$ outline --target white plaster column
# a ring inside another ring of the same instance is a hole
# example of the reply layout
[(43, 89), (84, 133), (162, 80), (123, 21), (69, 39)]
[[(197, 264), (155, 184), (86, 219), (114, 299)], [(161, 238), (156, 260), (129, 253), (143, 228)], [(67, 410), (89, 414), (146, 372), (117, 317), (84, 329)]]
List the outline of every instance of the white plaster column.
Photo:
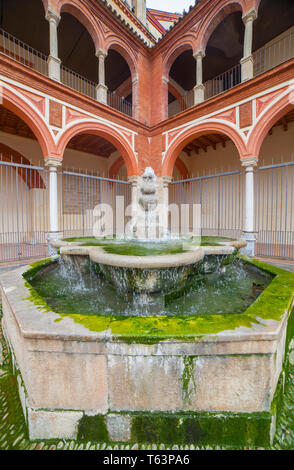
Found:
[(96, 54), (98, 58), (99, 62), (99, 83), (96, 88), (96, 95), (97, 101), (98, 101), (104, 104), (107, 104), (107, 92), (108, 88), (105, 84), (105, 60), (107, 56), (107, 53), (100, 49)]
[(169, 185), (172, 181), (172, 177), (165, 176), (163, 177), (162, 178), (162, 192), (160, 200), (161, 207), (161, 211), (159, 224), (161, 232), (163, 232), (159, 235), (163, 237), (167, 235), (168, 231), (168, 219), (169, 211), (168, 213), (169, 205)]
[(49, 22), (50, 40), (50, 54), (48, 58), (48, 64), (49, 78), (54, 79), (52, 80), (60, 81), (60, 73), (61, 61), (58, 57), (58, 36), (57, 31), (60, 20), (60, 16), (56, 14), (50, 10), (48, 10), (46, 16), (47, 21)]
[(136, 213), (138, 209), (138, 184), (139, 176), (131, 176), (127, 178), (129, 179), (128, 180), (131, 185), (131, 195), (132, 213), (132, 217), (133, 221), (135, 221)]
[(205, 56), (204, 52), (200, 51), (196, 52), (193, 56), (196, 61), (196, 85), (194, 88), (194, 105), (196, 105), (204, 101), (205, 97), (204, 98), (205, 87), (203, 84), (203, 59)]
[(249, 158), (242, 161), (242, 165), (245, 169), (245, 216), (244, 229), (242, 237), (247, 243), (247, 247), (241, 251), (248, 256), (254, 256), (255, 250), (256, 234), (254, 230), (254, 169), (257, 165), (257, 157)]
[(45, 160), (45, 164), (49, 169), (49, 203), (50, 225), (50, 230), (48, 235), (49, 253), (50, 255), (55, 253), (50, 244), (50, 241), (61, 237), (61, 234), (59, 230), (59, 218), (58, 195), (58, 179), (57, 168), (62, 165), (62, 159), (55, 157), (49, 157)]
[(252, 79), (254, 76), (254, 61), (252, 53), (253, 35), (253, 24), (257, 17), (257, 13), (255, 9), (251, 9), (243, 18), (243, 21), (245, 25), (244, 48), (243, 58), (241, 60), (241, 68), (242, 82)]
[(139, 105), (138, 93), (139, 91), (139, 79), (137, 74), (132, 80), (132, 116), (134, 119), (138, 119), (139, 109), (138, 111)]

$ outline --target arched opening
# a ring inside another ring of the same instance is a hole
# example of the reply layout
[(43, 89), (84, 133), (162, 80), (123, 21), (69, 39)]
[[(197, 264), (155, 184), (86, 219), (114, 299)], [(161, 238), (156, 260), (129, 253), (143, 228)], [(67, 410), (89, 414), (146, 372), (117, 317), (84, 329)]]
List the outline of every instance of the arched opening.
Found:
[(30, 68), (35, 70), (45, 75), (48, 75), (47, 57), (49, 53), (49, 28), (48, 23), (45, 18), (45, 14), (42, 1), (36, 0), (2, 0), (0, 6), (0, 49), (2, 53)]
[(92, 38), (90, 34), (82, 23), (69, 13), (61, 11), (61, 19), (58, 30), (59, 57), (61, 61), (61, 81), (66, 85), (96, 100), (96, 88), (98, 81), (98, 60), (96, 54), (95, 46)]
[[(264, 138), (260, 148), (258, 166), (255, 173), (255, 229), (258, 234), (256, 249), (257, 255), (263, 257), (294, 259), (294, 157), (293, 153), (294, 139), (294, 109), (292, 105), (292, 108), (284, 108), (284, 115), (280, 111), (275, 118), (270, 120), (270, 127), (269, 131)], [(264, 120), (268, 120), (266, 116)]]
[(241, 82), (241, 68), (240, 61), (243, 56), (243, 50), (245, 26), (242, 20), (242, 11), (235, 11), (224, 18), (222, 22), (217, 26), (211, 34), (207, 42), (203, 64), (203, 82), (205, 86), (205, 98), (208, 99), (221, 93), (237, 85)]
[(132, 76), (130, 68), (126, 60), (118, 51), (113, 48), (109, 48), (105, 63), (105, 71), (106, 85), (108, 89), (108, 94), (107, 101), (110, 106), (130, 116), (132, 115), (133, 99), (132, 80)]
[[(244, 177), (240, 164), (240, 154), (237, 147), (227, 134), (217, 131), (192, 132), (190, 137), (183, 137), (178, 145), (174, 145), (174, 153), (173, 179), (169, 189), (169, 204), (189, 204), (190, 223), (193, 216), (193, 205), (199, 205), (201, 212), (201, 230), (202, 236), (211, 236), (240, 237), (243, 229), (244, 213)], [(185, 167), (187, 172), (185, 177), (183, 171)]]
[(258, 16), (254, 23), (253, 47), (254, 67), (254, 75), (257, 76), (269, 70), (294, 57), (294, 3), (290, 0), (281, 0), (277, 1), (271, 0), (261, 0), (258, 12)]
[(0, 105), (0, 198), (1, 202), (0, 209), (0, 263), (7, 261), (41, 257), (45, 257), (47, 253), (47, 247), (46, 236), (48, 231), (49, 193), (49, 186), (48, 173), (44, 166), (44, 152), (32, 127), (29, 127), (27, 123), (6, 106), (6, 99), (4, 105)]
[(109, 213), (113, 213), (113, 226), (116, 231), (116, 210), (121, 213), (131, 202), (131, 188), (128, 182), (125, 162), (119, 150), (113, 143), (100, 133), (92, 134), (86, 131), (74, 135), (68, 142), (64, 152), (61, 187), (62, 201), (62, 218), (60, 224), (64, 237), (78, 237), (93, 236), (94, 225), (97, 219), (95, 212), (96, 205), (107, 204)]
[(170, 117), (194, 105), (193, 89), (196, 83), (196, 65), (192, 49), (188, 49), (181, 53), (172, 64), (169, 74), (168, 97), (168, 113)]

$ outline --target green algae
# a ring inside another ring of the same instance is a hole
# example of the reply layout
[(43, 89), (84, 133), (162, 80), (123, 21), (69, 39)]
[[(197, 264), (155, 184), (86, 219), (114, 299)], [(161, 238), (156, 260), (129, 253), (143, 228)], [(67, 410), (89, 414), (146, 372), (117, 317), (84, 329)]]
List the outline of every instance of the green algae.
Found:
[[(284, 270), (244, 256), (239, 255), (240, 259), (259, 268), (275, 277), (271, 283), (252, 305), (243, 314), (207, 315), (180, 315), (176, 316), (128, 317), (71, 314), (59, 312), (60, 321), (64, 318), (71, 318), (74, 322), (82, 325), (92, 332), (103, 333), (107, 331), (112, 334), (114, 340), (121, 341), (128, 343), (153, 344), (170, 339), (190, 341), (200, 341), (204, 335), (215, 335), (224, 331), (232, 331), (241, 327), (251, 328), (255, 325), (262, 324), (264, 320), (271, 320), (280, 321), (285, 314), (289, 313), (293, 304), (294, 292), (294, 274)], [(30, 293), (29, 299), (40, 309), (46, 312), (52, 311), (43, 298), (38, 295), (31, 285), (27, 283)], [(30, 270), (23, 276), (27, 279), (37, 270), (54, 260), (50, 259), (39, 263), (38, 266), (32, 265)]]
[(184, 368), (181, 379), (182, 385), (182, 396), (185, 406), (190, 405), (191, 401), (191, 396), (196, 394), (197, 387), (196, 386), (194, 364), (195, 357), (191, 356), (184, 356)]

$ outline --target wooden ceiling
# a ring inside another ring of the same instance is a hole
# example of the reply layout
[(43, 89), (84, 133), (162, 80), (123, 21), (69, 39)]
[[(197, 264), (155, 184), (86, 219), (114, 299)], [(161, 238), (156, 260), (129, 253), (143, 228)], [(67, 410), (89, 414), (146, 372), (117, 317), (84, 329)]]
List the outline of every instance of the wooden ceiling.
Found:
[[(226, 147), (226, 143), (231, 140), (226, 135), (220, 134), (211, 134), (202, 136), (194, 140), (187, 145), (183, 150), (190, 157), (194, 151), (198, 155), (200, 150), (202, 150), (206, 153), (209, 148), (216, 150), (218, 144), (220, 144), (224, 147)], [(286, 115), (277, 122), (269, 132), (270, 135), (272, 135), (275, 127), (283, 126), (284, 131), (288, 131), (288, 125), (290, 122), (294, 122), (294, 108)]]
[[(70, 149), (84, 152), (102, 157), (107, 158), (116, 150), (115, 146), (111, 143), (103, 138), (95, 135), (82, 134), (76, 136), (68, 143), (67, 148)], [(34, 134), (24, 121), (23, 121), (12, 112), (1, 105), (0, 108), (0, 131), (14, 135), (37, 140)]]

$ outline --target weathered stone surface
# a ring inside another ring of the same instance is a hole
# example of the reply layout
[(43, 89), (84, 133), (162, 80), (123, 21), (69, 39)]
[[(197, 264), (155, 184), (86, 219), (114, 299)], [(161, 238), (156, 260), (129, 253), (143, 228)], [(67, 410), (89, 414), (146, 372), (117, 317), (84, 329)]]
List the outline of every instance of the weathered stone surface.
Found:
[(84, 416), (81, 412), (63, 411), (58, 412), (34, 410), (28, 409), (28, 419), (30, 439), (50, 439), (54, 438), (75, 439), (77, 436), (77, 428), (79, 420)]
[(110, 441), (115, 442), (128, 442), (131, 438), (131, 418), (126, 415), (111, 414), (106, 417), (107, 428), (109, 436)]

